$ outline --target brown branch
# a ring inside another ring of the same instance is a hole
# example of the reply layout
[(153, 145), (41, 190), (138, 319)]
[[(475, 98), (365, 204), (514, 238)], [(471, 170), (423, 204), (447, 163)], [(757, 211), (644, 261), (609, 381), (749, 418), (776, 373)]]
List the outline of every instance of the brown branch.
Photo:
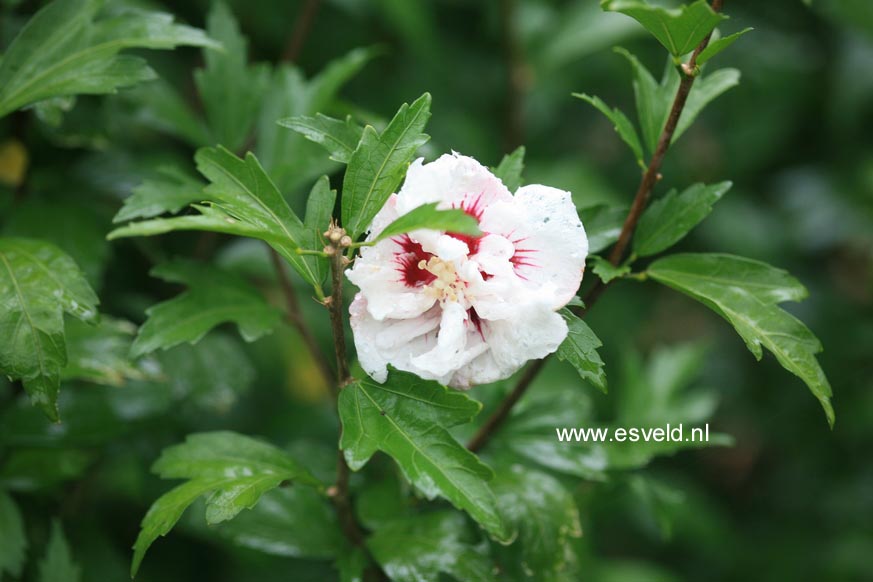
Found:
[[(326, 234), (329, 244), (324, 250), (328, 253), (331, 266), (332, 282), (331, 296), (325, 299), (325, 304), (328, 308), (333, 333), (337, 372), (334, 387), (334, 396), (338, 399), (340, 391), (352, 381), (351, 374), (346, 353), (346, 346), (343, 313), (343, 271), (347, 261), (343, 252), (352, 242), (343, 229), (332, 223)], [(363, 546), (364, 537), (355, 517), (349, 494), (349, 483), (350, 471), (342, 450), (338, 448), (337, 463), (337, 481), (328, 491), (334, 505), (343, 531), (348, 540), (356, 546)]]
[[(694, 51), (688, 63), (680, 66), (681, 80), (665, 125), (651, 159), (644, 173), (617, 241), (610, 254), (609, 259), (612, 264), (617, 266), (622, 260), (641, 216), (648, 202), (652, 189), (661, 177), (660, 170), (666, 153), (670, 146), (681, 115), (698, 72), (696, 63), (701, 52), (707, 47), (711, 37), (711, 32), (701, 42)], [(479, 450), (491, 437), (496, 430), (508, 417), (515, 404), (520, 400), (544, 365), (546, 357), (531, 364), (520, 379), (517, 385), (486, 421), (467, 446), (472, 451)], [(599, 278), (583, 298), (585, 308), (573, 310), (580, 316), (585, 314), (602, 295), (606, 287)], [(713, 0), (711, 7), (715, 11), (720, 11), (724, 0)]]
[(288, 62), (296, 62), (300, 52), (308, 36), (317, 13), (321, 4), (321, 0), (306, 0), (306, 1), (295, 21), (294, 27), (288, 42), (282, 56), (282, 60)]
[(284, 267), (283, 260), (276, 250), (270, 247), (270, 257), (281, 289), (286, 303), (286, 316), (288, 321), (298, 332), (316, 364), (327, 386), (334, 385), (333, 371), (310, 328), (305, 321), (292, 283)]
[(527, 368), (514, 389), (501, 402), (498, 408), (486, 421), (467, 444), (467, 448), (472, 452), (476, 452), (482, 448), (494, 434), (497, 428), (506, 420), (515, 404), (518, 402), (532, 382), (544, 366), (547, 360), (543, 358), (532, 362)]

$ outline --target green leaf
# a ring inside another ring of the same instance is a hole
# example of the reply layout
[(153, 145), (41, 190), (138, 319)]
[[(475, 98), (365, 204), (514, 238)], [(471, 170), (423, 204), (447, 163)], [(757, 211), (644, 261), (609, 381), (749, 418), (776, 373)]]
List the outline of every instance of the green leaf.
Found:
[(600, 204), (583, 209), (579, 211), (588, 239), (589, 247), (589, 254), (600, 252), (614, 243), (618, 240), (623, 225), (628, 215), (628, 207)]
[(57, 397), (60, 381), (60, 371), (67, 363), (63, 316), (64, 311), (86, 322), (96, 321), (98, 299), (72, 259), (55, 246), (36, 240), (13, 238), (0, 238), (0, 337), (4, 338), (0, 351), (0, 370), (8, 376), (21, 380), (34, 405), (38, 406), (53, 420), (58, 421)]
[(212, 182), (206, 189), (207, 199), (231, 216), (277, 238), (286, 239), (290, 247), (300, 247), (302, 223), (294, 213), (253, 154), (246, 154), (244, 161), (223, 147), (199, 149), (195, 156), (198, 170)]
[(351, 50), (346, 54), (329, 62), (318, 75), (312, 78), (308, 84), (307, 93), (308, 113), (314, 113), (326, 109), (335, 98), (340, 89), (363, 69), (366, 64), (376, 57), (385, 52), (381, 47), (360, 47)]
[(651, 204), (644, 212), (639, 221), (633, 240), (633, 252), (641, 257), (650, 256), (666, 250), (684, 238), (688, 232), (708, 216), (712, 209), (712, 205), (719, 200), (732, 186), (732, 182), (727, 181), (708, 186), (701, 183), (694, 184), (679, 194), (675, 189)]
[(638, 163), (642, 166), (644, 165), (642, 146), (636, 130), (631, 122), (623, 112), (617, 108), (612, 109), (597, 96), (590, 96), (586, 94), (573, 93), (573, 96), (588, 102), (609, 119), (614, 124), (614, 128), (621, 138), (631, 149)]
[(45, 199), (30, 196), (7, 216), (2, 235), (14, 237), (37, 239), (53, 244), (70, 256), (85, 275), (90, 284), (96, 287), (102, 282), (102, 275), (109, 256), (110, 247), (105, 239), (107, 223), (103, 214), (96, 208), (96, 204), (85, 203), (81, 200)]
[(364, 549), (353, 547), (341, 553), (334, 564), (339, 572), (339, 578), (340, 582), (364, 582), (364, 578), (368, 563), (368, 559)]
[(314, 185), (310, 192), (307, 203), (304, 223), (310, 234), (314, 233), (315, 237), (308, 243), (306, 248), (317, 248), (322, 239), (322, 233), (327, 230), (333, 217), (333, 213), (336, 201), (336, 190), (330, 189), (330, 179), (326, 176), (322, 176)]
[(648, 275), (654, 279), (702, 302), (731, 323), (758, 360), (762, 357), (762, 347), (771, 352), (783, 367), (803, 380), (820, 402), (832, 427), (834, 420), (834, 413), (830, 401), (831, 387), (815, 356), (823, 347), (808, 328), (793, 316), (779, 308), (777, 304), (786, 301), (797, 301), (806, 297), (806, 290), (799, 282), (784, 271), (754, 260), (723, 254), (680, 254), (659, 259), (648, 268)]
[(601, 0), (601, 7), (605, 10), (623, 13), (635, 19), (665, 47), (675, 57), (680, 57), (692, 51), (726, 16), (713, 11), (706, 0), (698, 0), (689, 5), (683, 5), (676, 9), (669, 9), (651, 5), (639, 0)]
[[(650, 153), (654, 152), (661, 134), (666, 124), (680, 81), (679, 74), (675, 67), (668, 63), (660, 83), (656, 82), (653, 76), (639, 61), (636, 57), (624, 49), (616, 47), (615, 51), (624, 56), (632, 66), (634, 77), (634, 90), (638, 116), (644, 144)], [(738, 84), (740, 75), (736, 69), (721, 69), (707, 76), (698, 76), (692, 87), (673, 136), (673, 143), (687, 130), (706, 105), (724, 92)]]
[(658, 532), (662, 541), (667, 542), (672, 538), (673, 523), (686, 502), (685, 491), (642, 473), (629, 476), (625, 483), (629, 496), (635, 511), (643, 521)]
[(39, 582), (79, 582), (81, 578), (81, 569), (73, 560), (69, 546), (59, 521), (55, 520), (52, 523), (51, 535), (47, 546), (45, 555), (39, 564)]
[(187, 508), (201, 495), (206, 496), (206, 519), (209, 524), (217, 524), (231, 519), (244, 509), (252, 509), (264, 493), (288, 480), (321, 488), (321, 483), (281, 449), (255, 439), (231, 432), (212, 432), (189, 435), (185, 443), (166, 448), (151, 469), (165, 479), (189, 479), (186, 483), (178, 486), (162, 496), (152, 505), (143, 520), (140, 533), (135, 543), (131, 575), (135, 575), (148, 548), (160, 536), (167, 535)]
[(213, 328), (225, 322), (236, 323), (245, 341), (252, 341), (270, 332), (281, 321), (281, 312), (267, 303), (262, 294), (239, 277), (215, 267), (184, 260), (176, 260), (156, 267), (150, 273), (166, 281), (184, 284), (188, 287), (187, 291), (174, 298), (151, 307), (146, 312), (149, 319), (142, 325), (130, 352), (135, 358), (159, 349), (165, 349), (185, 342), (196, 343)]
[(231, 541), (238, 546), (249, 548), (266, 554), (285, 557), (323, 559), (340, 555), (345, 542), (336, 519), (336, 512), (323, 495), (310, 488), (292, 487), (275, 489), (266, 493), (252, 509), (242, 513), (232, 520), (219, 525), (217, 529), (218, 535)]
[(559, 310), (569, 329), (567, 337), (558, 348), (557, 356), (560, 360), (569, 362), (577, 371), (582, 379), (590, 382), (605, 394), (607, 390), (607, 382), (604, 370), (604, 363), (597, 352), (597, 348), (601, 347), (602, 343), (586, 323), (567, 308)]
[[(706, 76), (698, 76), (693, 86), (677, 125), (673, 138), (673, 143), (691, 126), (696, 118), (706, 105), (725, 92), (739, 84), (740, 73), (737, 69), (728, 68), (717, 70)], [(671, 76), (678, 80), (678, 73), (671, 69)]]
[(370, 225), (372, 219), (399, 185), (415, 152), (430, 138), (422, 132), (430, 115), (431, 95), (426, 93), (410, 105), (404, 104), (380, 135), (372, 126), (365, 127), (361, 140), (351, 157), (344, 178), (342, 202), (342, 223), (353, 239), (357, 239)]
[(503, 182), (509, 191), (514, 193), (522, 184), (522, 174), (524, 167), (524, 162), (525, 150), (524, 146), (520, 146), (510, 154), (505, 154), (499, 165), (493, 169), (494, 175)]
[[(9, 451), (0, 468), (0, 485), (11, 490), (30, 492), (56, 489), (60, 484), (81, 478), (97, 456), (95, 452), (63, 446), (59, 448), (27, 447), (15, 447)], [(0, 525), (0, 531), (12, 531), (12, 524)], [(0, 574), (3, 570), (4, 558), (0, 556)], [(14, 542), (7, 551), (14, 553), (16, 546)], [(0, 524), (4, 519), (2, 515), (4, 510), (0, 506)], [(2, 555), (5, 548), (0, 548)]]
[(489, 559), (482, 545), (472, 545), (463, 517), (456, 513), (441, 511), (398, 520), (381, 528), (368, 539), (367, 545), (376, 560), (390, 579), (395, 582), (412, 582), (435, 581), (441, 579), (440, 573), (448, 574), (457, 580), (484, 582), (496, 579)]
[[(330, 182), (328, 176), (321, 176), (313, 186), (308, 197), (304, 222), (303, 247), (309, 249), (321, 249), (324, 245), (323, 233), (327, 230), (332, 220), (337, 194), (336, 190), (330, 188)], [(330, 269), (329, 262), (325, 257), (314, 255), (307, 255), (304, 259), (318, 281), (324, 281)]]
[(253, 154), (247, 154), (244, 161), (222, 147), (200, 149), (195, 156), (199, 171), (212, 182), (202, 193), (203, 200), (213, 206), (192, 205), (200, 214), (135, 222), (110, 232), (107, 238), (111, 239), (133, 236), (146, 236), (181, 230), (204, 230), (238, 235), (264, 240), (285, 258), (306, 281), (313, 285), (318, 296), (322, 295), (320, 274), (314, 270), (312, 261), (307, 260), (297, 252), (308, 240), (306, 228), (292, 210)]
[(191, 105), (166, 81), (159, 79), (124, 92), (122, 99), (131, 103), (133, 108), (133, 120), (146, 128), (175, 137), (195, 148), (208, 145), (212, 142), (209, 129), (199, 112), (195, 112)]
[(160, 354), (158, 359), (167, 378), (165, 383), (171, 388), (173, 397), (178, 400), (191, 403), (198, 409), (214, 414), (226, 414), (240, 396), (250, 388), (255, 378), (254, 366), (241, 345), (234, 337), (213, 331), (195, 345), (182, 344)]
[[(542, 472), (517, 464), (505, 464), (498, 468), (493, 486), (502, 514), (518, 533), (518, 540), (502, 551), (511, 558), (505, 561), (509, 564), (523, 564), (522, 568), (535, 574), (537, 580), (558, 582), (566, 579), (564, 572), (571, 538), (579, 538), (582, 534), (579, 512), (572, 495), (558, 480)], [(520, 576), (512, 579), (524, 579)]]
[(752, 30), (754, 28), (748, 27), (733, 34), (711, 41), (708, 45), (699, 55), (696, 62), (697, 66), (701, 66), (709, 60), (730, 46), (743, 35)]
[(204, 200), (203, 190), (205, 186), (201, 181), (176, 168), (166, 166), (158, 169), (159, 177), (146, 180), (134, 189), (112, 221), (118, 223), (140, 218), (150, 218), (167, 213), (175, 214), (190, 204)]
[(0, 529), (3, 533), (3, 542), (0, 546), (0, 577), (7, 574), (16, 579), (21, 575), (27, 547), (27, 543), (22, 516), (13, 499), (5, 492), (0, 489)]
[(73, 319), (66, 322), (66, 338), (68, 357), (67, 366), (61, 370), (61, 379), (79, 379), (98, 384), (113, 386), (122, 386), (129, 380), (161, 379), (161, 369), (154, 360), (132, 361), (129, 356), (136, 331), (136, 326), (127, 321), (103, 316), (98, 325), (89, 325)]
[(642, 133), (643, 141), (649, 153), (654, 152), (661, 132), (665, 124), (676, 91), (671, 92), (670, 88), (658, 83), (645, 66), (641, 64), (635, 56), (621, 47), (616, 47), (615, 51), (625, 57), (631, 65), (634, 75), (633, 85), (638, 118)]
[(324, 147), (330, 153), (330, 159), (341, 163), (348, 164), (354, 151), (361, 139), (363, 132), (363, 128), (353, 122), (350, 115), (343, 121), (318, 113), (314, 116), (301, 116), (285, 118), (278, 121), (279, 125), (296, 131), (311, 141)]
[(625, 352), (623, 359), (622, 380), (616, 395), (616, 423), (620, 426), (663, 426), (668, 423), (675, 424), (697, 425), (704, 422), (712, 416), (718, 404), (717, 392), (696, 385), (704, 369), (709, 346), (696, 342), (656, 348), (644, 363), (636, 351)]
[(182, 45), (213, 47), (219, 46), (200, 30), (174, 23), (171, 15), (156, 12), (128, 11), (113, 16), (94, 20), (102, 4), (101, 0), (56, 0), (40, 10), (25, 26), (6, 51), (0, 64), (0, 117), (27, 105), (54, 97), (78, 94), (102, 94), (115, 92), (117, 88), (131, 85), (156, 77), (142, 58), (117, 54), (129, 48), (170, 49)]
[(270, 70), (268, 64), (247, 65), (247, 41), (241, 34), (237, 23), (231, 12), (223, 2), (214, 2), (207, 18), (207, 28), (209, 35), (223, 44), (224, 51), (205, 50), (203, 55), (206, 67), (195, 72), (195, 80), (212, 134), (212, 143), (220, 143), (234, 152), (244, 146), (249, 136), (269, 80)]
[[(283, 192), (292, 192), (323, 174), (336, 172), (337, 164), (324, 156), (320, 147), (306, 140), (298, 133), (288, 131), (277, 124), (277, 120), (303, 116), (312, 116), (319, 112), (333, 109), (336, 96), (344, 84), (360, 71), (379, 52), (374, 49), (358, 48), (329, 63), (314, 79), (306, 80), (298, 68), (283, 64), (275, 68), (272, 83), (263, 101), (257, 127), (257, 142), (255, 151), (273, 179)], [(357, 138), (351, 146), (353, 151), (361, 137), (359, 131)]]
[(632, 271), (629, 265), (624, 265), (616, 266), (606, 259), (602, 257), (594, 255), (589, 257), (592, 263), (592, 271), (601, 279), (604, 284), (608, 284), (613, 280), (624, 276)]
[(481, 235), (476, 218), (460, 209), (453, 209), (441, 210), (437, 209), (438, 203), (429, 203), (416, 207), (411, 211), (399, 217), (388, 225), (372, 242), (376, 242), (388, 238), (420, 229), (429, 229), (476, 236)]
[(470, 421), (481, 410), (481, 405), (460, 392), (450, 390), (435, 382), (423, 380), (409, 373), (392, 371), (387, 382), (382, 385), (368, 379), (354, 382), (343, 389), (339, 399), (339, 412), (343, 427), (341, 445), (348, 463), (353, 470), (359, 470), (378, 449), (395, 459), (407, 479), (429, 498), (441, 495), (458, 508), (467, 512), (497, 539), (507, 539), (507, 532), (498, 514), (494, 496), (486, 483), (493, 475), (490, 469), (449, 434), (446, 428)]

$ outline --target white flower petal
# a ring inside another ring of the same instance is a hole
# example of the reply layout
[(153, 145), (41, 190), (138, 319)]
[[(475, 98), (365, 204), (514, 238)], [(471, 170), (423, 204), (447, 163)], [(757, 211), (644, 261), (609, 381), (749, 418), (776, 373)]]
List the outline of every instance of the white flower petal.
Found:
[(480, 226), (484, 231), (504, 235), (515, 247), (515, 254), (511, 260), (517, 275), (527, 288), (538, 293), (551, 296), (553, 309), (563, 306), (574, 296), (581, 282), (588, 249), (587, 237), (572, 200), (570, 193), (542, 185), (530, 185), (520, 188), (511, 202), (499, 202), (487, 208), (483, 214)]
[(458, 362), (464, 359), (464, 352), (466, 347), (468, 334), (466, 309), (457, 302), (447, 302), (443, 305), (441, 322), (436, 344), (431, 350), (416, 357), (411, 360), (412, 365), (427, 373), (426, 377), (437, 378), (450, 378), (458, 366)]
[[(362, 247), (360, 256), (346, 273), (350, 281), (359, 287), (368, 300), (367, 307), (371, 315), (378, 320), (389, 318), (405, 319), (415, 317), (425, 312), (433, 306), (434, 297), (428, 294), (421, 288), (408, 286), (403, 277), (402, 264), (398, 263), (398, 254), (404, 251), (397, 241), (401, 238), (394, 237), (382, 241), (371, 247)], [(397, 199), (396, 195), (392, 195), (377, 215), (372, 225), (370, 238), (375, 237), (398, 216), (395, 206)]]
[(485, 337), (491, 348), (490, 352), (498, 368), (503, 371), (503, 377), (507, 377), (519, 369), (529, 360), (542, 358), (556, 351), (567, 335), (568, 329), (564, 319), (545, 305), (539, 304), (520, 309), (516, 319), (508, 320), (489, 321), (484, 328)]
[(437, 202), (441, 208), (461, 208), (477, 218), (485, 235), (478, 238), (423, 229), (363, 248), (360, 256), (346, 275), (361, 289), (351, 306), (351, 322), (361, 365), (377, 382), (386, 380), (388, 365), (460, 388), (507, 378), (531, 359), (544, 357), (555, 351), (567, 334), (566, 322), (554, 311), (571, 299), (580, 285), (588, 242), (569, 193), (543, 186), (526, 186), (513, 197), (498, 179), (474, 159), (451, 153), (427, 165), (418, 159), (410, 168), (400, 193), (391, 196), (373, 222), (370, 241), (397, 217), (425, 203)]
[(378, 321), (371, 316), (367, 306), (367, 300), (362, 293), (358, 293), (350, 307), (350, 320), (359, 361), (363, 369), (378, 382), (384, 382), (387, 377), (387, 367), (389, 363), (397, 368), (415, 373), (420, 373), (411, 362), (414, 357), (429, 350), (434, 344), (441, 317), (441, 311), (438, 307), (417, 318), (405, 320)]
[(440, 208), (462, 208), (474, 215), (489, 205), (500, 200), (509, 201), (513, 197), (504, 184), (486, 168), (473, 158), (453, 153), (444, 155), (433, 162), (424, 165), (422, 157), (410, 165), (406, 179), (398, 195), (397, 209), (400, 214), (404, 214), (421, 205), (438, 201)]

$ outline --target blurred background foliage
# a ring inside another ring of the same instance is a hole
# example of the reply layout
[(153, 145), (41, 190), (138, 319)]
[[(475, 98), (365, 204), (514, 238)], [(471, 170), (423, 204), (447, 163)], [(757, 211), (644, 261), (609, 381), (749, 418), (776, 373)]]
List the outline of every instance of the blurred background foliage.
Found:
[[(709, 421), (715, 431), (732, 435), (736, 444), (659, 458), (643, 469), (612, 474), (595, 468), (588, 476), (567, 480), (580, 508), (581, 528), (567, 580), (873, 580), (873, 142), (873, 11), (868, 0), (771, 0), (727, 0), (725, 32), (755, 28), (718, 59), (742, 71), (742, 82), (711, 106), (670, 152), (662, 174), (669, 187), (732, 179), (734, 185), (709, 219), (680, 245), (686, 250), (731, 252), (763, 260), (789, 270), (811, 289), (808, 301), (788, 306), (819, 336), (826, 349), (820, 360), (835, 390), (836, 428), (829, 432), (816, 400), (769, 356), (757, 364), (728, 325), (692, 301), (652, 284), (617, 284), (587, 318), (602, 340), (611, 388), (607, 397), (584, 385), (559, 362), (552, 362), (532, 390), (519, 416), (549, 398), (568, 402), (566, 425), (584, 426), (595, 420)], [(84, 97), (0, 121), (0, 227), (3, 233), (51, 239), (75, 258), (102, 299), (101, 311), (139, 323), (146, 307), (179, 294), (179, 286), (146, 276), (153, 264), (175, 255), (209, 259), (252, 279), (279, 305), (279, 291), (263, 244), (188, 233), (109, 244), (104, 239), (122, 199), (163, 165), (191, 169), (192, 147), (218, 141), (238, 149), (252, 145), (297, 210), (316, 175), (336, 170), (313, 145), (279, 133), (270, 120), (301, 112), (300, 73), (310, 80), (330, 62), (361, 46), (359, 74), (317, 110), (337, 116), (349, 113), (378, 126), (402, 104), (429, 90), (434, 95), (429, 156), (453, 149), (492, 165), (519, 144), (527, 146), (526, 180), (571, 190), (579, 207), (629, 203), (640, 177), (608, 121), (569, 93), (586, 92), (631, 112), (630, 68), (611, 47), (626, 46), (654, 72), (663, 67), (664, 52), (631, 18), (602, 12), (594, 0), (260, 0), (256, 3), (228, 2), (248, 42), (249, 61), (260, 64), (248, 71), (255, 135), (210, 135), (200, 119), (221, 119), (221, 97), (198, 97), (193, 71), (205, 63), (196, 48), (146, 55), (162, 79), (106, 98)], [(151, 502), (168, 487), (147, 471), (161, 449), (192, 432), (223, 428), (269, 437), (331, 474), (336, 427), (320, 377), (293, 329), (285, 327), (250, 345), (223, 331), (142, 361), (115, 381), (101, 372), (118, 366), (86, 361), (99, 383), (67, 382), (61, 394), (62, 425), (52, 424), (0, 378), (0, 481), (22, 510), (31, 545), (25, 578), (33, 577), (57, 515), (87, 580), (124, 580), (140, 519)], [(198, 510), (153, 550), (138, 580), (326, 580), (334, 576), (330, 563), (316, 559), (335, 543), (330, 533), (288, 519), (281, 506), (289, 490), (278, 490), (246, 517), (263, 535), (245, 537), (229, 525), (207, 529)], [(361, 492), (365, 524), (389, 510), (397, 478), (384, 458), (365, 469), (383, 484)], [(123, 359), (133, 327), (112, 319), (118, 342), (94, 346), (70, 324), (71, 350)], [(6, 46), (40, 2), (1, 0), (0, 46)], [(167, 10), (193, 26), (206, 27), (207, 0), (135, 3)], [(329, 340), (318, 305), (304, 296), (300, 300), (324, 343)], [(503, 384), (475, 389), (473, 396), (492, 404), (507, 387)]]

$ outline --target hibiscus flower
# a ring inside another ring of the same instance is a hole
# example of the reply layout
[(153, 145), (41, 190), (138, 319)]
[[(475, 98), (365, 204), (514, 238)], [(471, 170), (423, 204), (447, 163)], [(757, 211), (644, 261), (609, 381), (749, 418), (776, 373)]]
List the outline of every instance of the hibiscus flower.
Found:
[(368, 240), (374, 239), (391, 221), (423, 204), (436, 202), (441, 209), (460, 208), (478, 220), (481, 237), (433, 230), (421, 230), (389, 238), (363, 249), (346, 276), (360, 289), (350, 308), (352, 328), (360, 364), (376, 381), (385, 382), (389, 365), (460, 389), (509, 377), (529, 360), (542, 358), (556, 350), (568, 333), (567, 325), (557, 311), (575, 296), (582, 279), (588, 247), (587, 238), (569, 192), (541, 185), (522, 186), (514, 195), (489, 170), (474, 159), (454, 153), (426, 165), (421, 158), (411, 164), (401, 190), (390, 197), (371, 225)]

